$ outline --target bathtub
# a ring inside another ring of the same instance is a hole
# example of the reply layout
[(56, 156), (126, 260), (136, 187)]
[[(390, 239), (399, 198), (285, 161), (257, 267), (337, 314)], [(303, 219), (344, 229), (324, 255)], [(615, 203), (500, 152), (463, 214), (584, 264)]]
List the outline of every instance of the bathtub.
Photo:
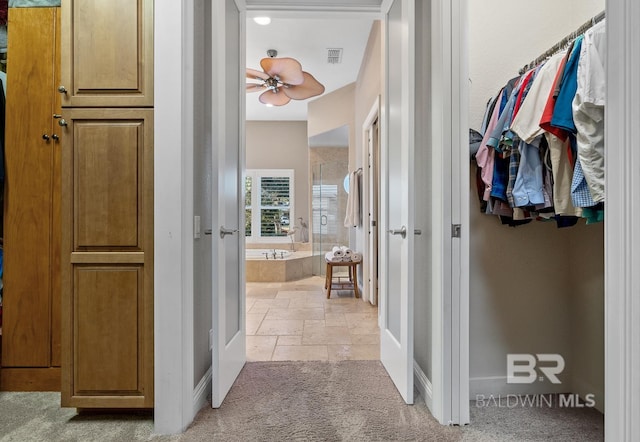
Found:
[[(246, 248), (245, 274), (247, 282), (280, 282), (293, 281), (313, 276), (313, 259), (311, 250), (293, 252), (283, 249), (275, 249), (276, 253), (276, 259), (273, 259), (274, 248), (258, 248), (260, 249)], [(264, 256), (268, 252), (268, 259)]]
[(246, 260), (261, 260), (259, 259), (268, 260), (274, 260), (274, 251), (275, 253), (276, 259), (287, 259), (292, 256), (292, 252), (284, 249), (246, 249)]

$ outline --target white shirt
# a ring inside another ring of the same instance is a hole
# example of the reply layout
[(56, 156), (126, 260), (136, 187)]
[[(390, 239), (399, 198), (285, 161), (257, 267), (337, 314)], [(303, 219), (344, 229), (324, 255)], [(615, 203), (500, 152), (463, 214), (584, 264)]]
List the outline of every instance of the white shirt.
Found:
[(605, 22), (603, 21), (586, 31), (582, 45), (577, 74), (577, 92), (572, 105), (574, 121), (578, 132), (576, 137), (578, 156), (592, 197), (595, 202), (604, 202), (604, 117), (606, 96), (605, 91), (605, 59), (606, 45)]
[(522, 103), (518, 112), (511, 125), (511, 130), (517, 134), (526, 143), (531, 144), (535, 138), (544, 133), (544, 131), (540, 126), (540, 122), (557, 73), (565, 52), (553, 55), (541, 68), (534, 80), (526, 97)]

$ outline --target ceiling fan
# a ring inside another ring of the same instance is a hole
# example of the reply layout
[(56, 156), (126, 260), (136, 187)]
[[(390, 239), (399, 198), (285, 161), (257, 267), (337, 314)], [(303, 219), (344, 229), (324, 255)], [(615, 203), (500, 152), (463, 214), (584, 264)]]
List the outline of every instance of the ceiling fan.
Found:
[(302, 100), (322, 94), (326, 88), (307, 72), (302, 71), (302, 66), (298, 61), (292, 58), (276, 58), (277, 50), (271, 49), (266, 52), (269, 57), (261, 60), (260, 64), (264, 72), (258, 70), (247, 68), (246, 75), (248, 79), (260, 81), (256, 83), (246, 83), (246, 92), (253, 92), (264, 91), (259, 97), (260, 102), (267, 105), (280, 106), (287, 104), (291, 99)]

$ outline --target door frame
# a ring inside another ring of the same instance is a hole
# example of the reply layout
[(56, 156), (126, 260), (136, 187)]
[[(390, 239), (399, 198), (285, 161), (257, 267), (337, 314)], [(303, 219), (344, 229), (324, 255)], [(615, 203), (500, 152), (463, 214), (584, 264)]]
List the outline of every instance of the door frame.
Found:
[[(373, 198), (377, 197), (378, 210), (380, 207), (380, 177), (378, 177), (378, 191), (376, 196), (372, 189), (372, 184), (375, 174), (380, 170), (377, 166), (375, 171), (371, 169), (380, 163), (380, 132), (378, 128), (377, 141), (375, 147), (370, 140), (373, 123), (377, 121), (377, 127), (380, 128), (380, 106), (381, 98), (378, 96), (371, 107), (369, 112), (362, 126), (362, 164), (363, 174), (362, 178), (363, 186), (363, 228), (365, 237), (363, 242), (364, 246), (363, 261), (370, 265), (363, 266), (363, 293), (366, 293), (369, 301), (371, 300), (372, 284), (372, 276), (378, 277), (377, 273), (371, 270), (372, 258), (373, 254), (379, 255), (379, 217), (376, 221), (375, 235), (378, 236), (376, 243), (378, 246), (376, 250), (373, 250), (371, 241), (372, 229), (371, 222), (373, 217), (371, 215)], [(375, 304), (378, 305), (377, 292), (375, 298)], [(371, 151), (375, 148), (375, 152)]]
[[(162, 434), (180, 433), (193, 421), (202, 399), (202, 392), (208, 390), (208, 386), (200, 383), (194, 389), (193, 272), (193, 184), (190, 179), (193, 175), (193, 103), (195, 91), (193, 82), (194, 56), (194, 9), (196, 0), (185, 0), (181, 2), (155, 2), (155, 30), (172, 29), (172, 33), (156, 32), (154, 48), (155, 124), (154, 130), (155, 148), (154, 162), (155, 262), (155, 331), (155, 432)], [(431, 381), (433, 390), (428, 403), (435, 417), (443, 424), (451, 423), (451, 411), (447, 402), (450, 395), (452, 377), (457, 379), (459, 374), (450, 372), (450, 365), (443, 362), (450, 360), (451, 343), (449, 339), (451, 327), (450, 316), (444, 315), (434, 306), (447, 307), (450, 299), (442, 290), (445, 274), (439, 269), (434, 274), (433, 289), (433, 375)], [(314, 12), (319, 18), (343, 17), (345, 13), (358, 13), (360, 17), (383, 18), (382, 11), (387, 10), (391, 0), (384, 0), (379, 8), (355, 6), (264, 5), (246, 8), (248, 13), (275, 12), (289, 17), (293, 14)], [(446, 259), (447, 242), (439, 242), (433, 251), (436, 263)], [(441, 34), (451, 30), (446, 27), (437, 28), (433, 45), (450, 40), (450, 34)], [(434, 225), (448, 231), (442, 218), (449, 215), (438, 210), (436, 216), (440, 220)], [(442, 8), (445, 0), (434, 0), (432, 8)], [(166, 63), (167, 54), (171, 54), (171, 59), (180, 62)], [(438, 22), (435, 13), (432, 18), (432, 25)], [(438, 78), (444, 79), (444, 74), (439, 72)], [(434, 146), (440, 145), (434, 140)], [(441, 70), (435, 62), (436, 69)]]

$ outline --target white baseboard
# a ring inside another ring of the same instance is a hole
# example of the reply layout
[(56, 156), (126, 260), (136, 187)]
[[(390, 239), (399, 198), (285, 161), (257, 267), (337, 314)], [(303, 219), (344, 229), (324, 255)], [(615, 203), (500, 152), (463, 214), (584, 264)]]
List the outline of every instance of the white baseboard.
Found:
[(557, 376), (561, 382), (560, 384), (553, 384), (549, 382), (542, 382), (536, 381), (530, 384), (508, 384), (506, 376), (482, 377), (474, 377), (470, 378), (470, 385), (469, 398), (473, 402), (478, 395), (491, 396), (515, 394), (520, 395), (545, 394), (554, 393), (572, 393), (571, 383), (566, 375), (563, 373)]
[(195, 388), (193, 394), (193, 403), (194, 417), (198, 412), (207, 402), (208, 396), (212, 390), (212, 369), (210, 366), (205, 374), (201, 379)]
[(431, 382), (416, 361), (414, 359), (413, 369), (414, 367), (414, 383), (415, 387), (419, 392), (424, 399), (427, 406), (429, 410), (433, 413), (433, 391)]

